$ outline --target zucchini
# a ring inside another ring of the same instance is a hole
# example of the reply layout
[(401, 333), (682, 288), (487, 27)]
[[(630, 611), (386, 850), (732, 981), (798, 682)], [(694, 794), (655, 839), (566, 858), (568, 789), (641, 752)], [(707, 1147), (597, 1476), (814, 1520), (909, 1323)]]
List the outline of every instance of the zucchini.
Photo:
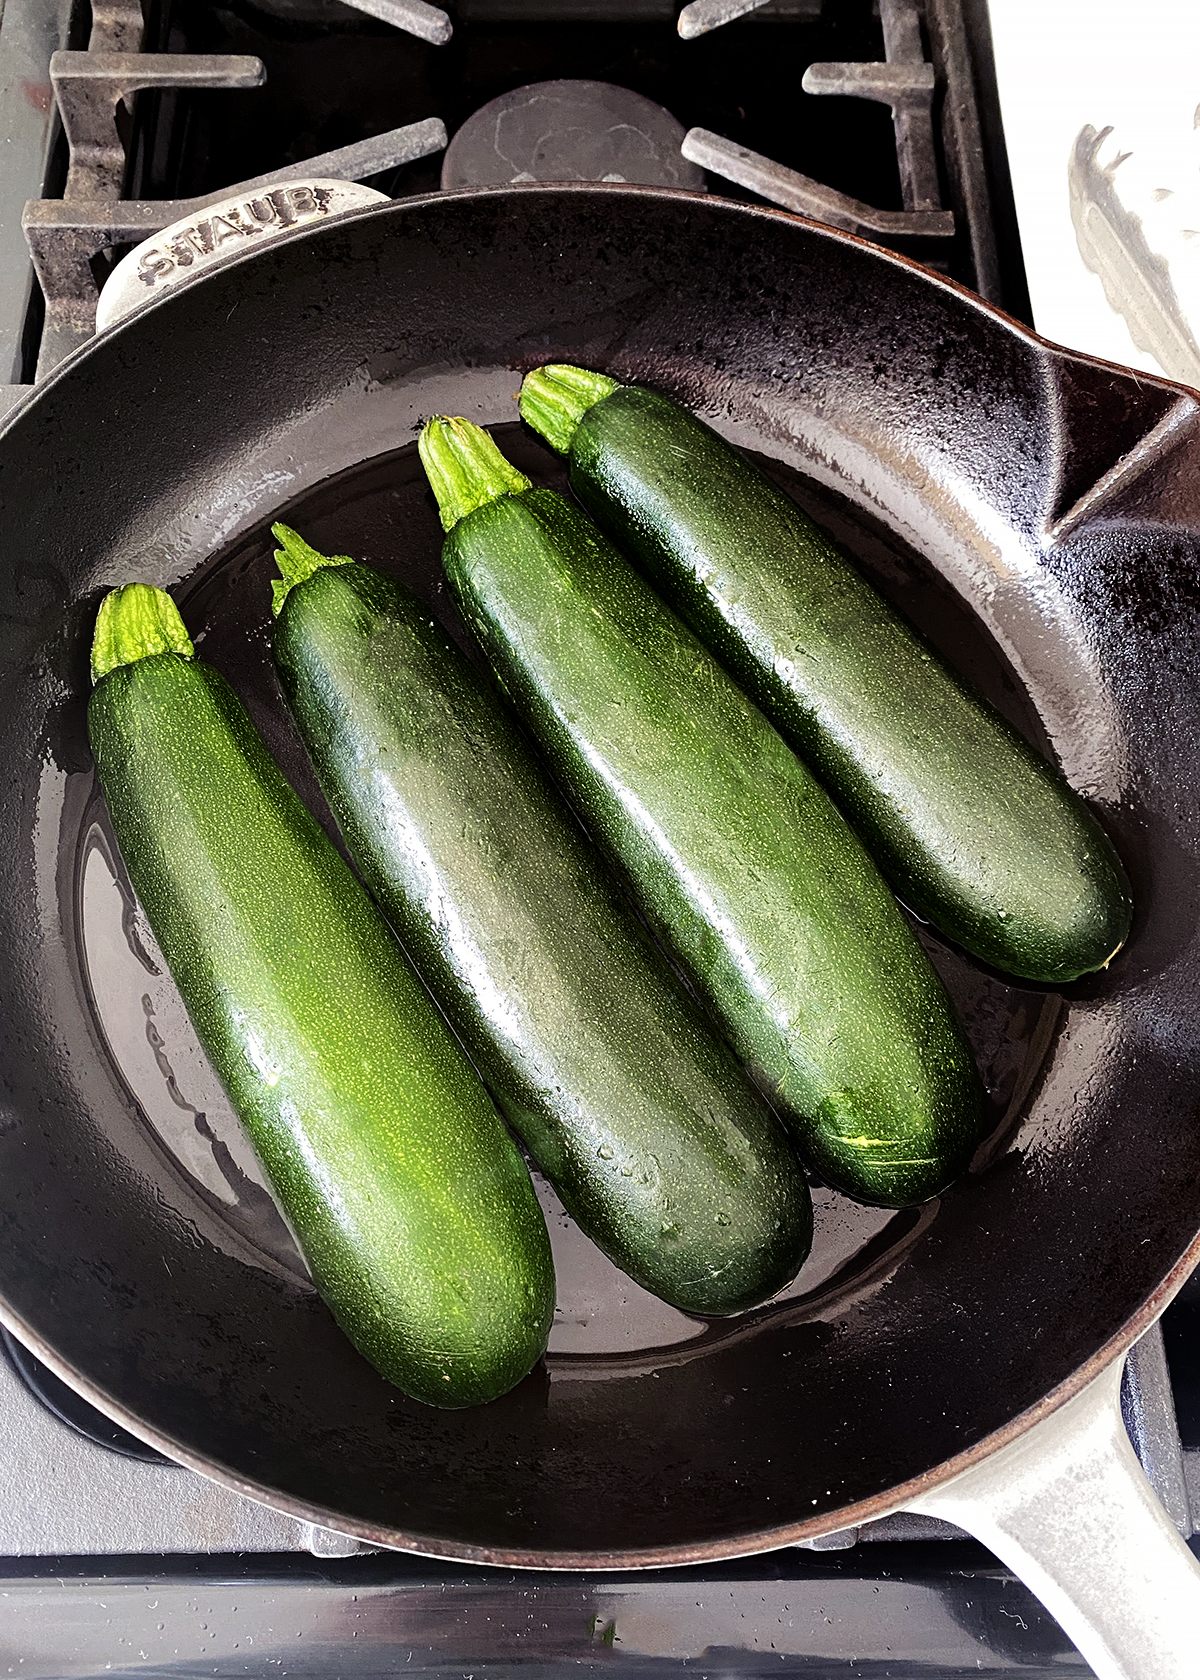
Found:
[(510, 1122), (581, 1228), (637, 1283), (685, 1312), (713, 1316), (743, 1310), (771, 1297), (796, 1274), (812, 1242), (811, 1197), (790, 1142), (727, 1048), (707, 1029), (562, 806), (500, 699), (412, 594), (374, 569), (318, 554), (287, 527), (276, 525), (282, 580), (276, 584), (274, 655), (285, 696), (355, 864)]
[(900, 1206), (932, 1197), (964, 1169), (980, 1134), (980, 1090), (975, 1066), (944, 989), (876, 868), (823, 789), (757, 709), (577, 506), (515, 473), (487, 434), (465, 421), (436, 418), (420, 434), (421, 451), (448, 533), (442, 554), (451, 588), (511, 698), (594, 837), (624, 871), (648, 919), (685, 968), (737, 1054), (795, 1127), (803, 1151), (826, 1180), (862, 1200)]
[(250, 1135), (321, 1294), (350, 1340), (383, 1375), (416, 1399), (451, 1408), (501, 1395), (529, 1371), (545, 1347), (554, 1307), (554, 1279), (547, 1232), (527, 1170), (488, 1096), (370, 899), (275, 765), (236, 696), (216, 671), (197, 660), (176, 607), (165, 593), (135, 583), (106, 596), (97, 621), (88, 723), (97, 770), (129, 876), (206, 1052)]
[(701, 421), (661, 394), (567, 366), (545, 366), (525, 378), (521, 414), (569, 460), (571, 486), (584, 506), (755, 700), (819, 776), (907, 904), (975, 956), (1011, 975), (1055, 985), (1108, 965), (1128, 936), (1132, 907), (1127, 878), (1110, 840), (1078, 795), (986, 700), (949, 669), (816, 524), (755, 466)]

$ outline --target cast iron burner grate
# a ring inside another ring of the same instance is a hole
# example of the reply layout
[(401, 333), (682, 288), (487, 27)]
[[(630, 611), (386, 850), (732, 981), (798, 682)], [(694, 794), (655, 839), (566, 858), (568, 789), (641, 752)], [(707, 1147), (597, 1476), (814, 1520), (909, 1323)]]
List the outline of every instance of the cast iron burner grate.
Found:
[[(998, 202), (976, 88), (987, 67), (974, 0), (880, 0), (876, 18), (867, 0), (780, 0), (751, 7), (742, 0), (696, 0), (681, 16), (669, 0), (463, 0), (451, 15), (415, 0), (235, 0), (219, 9), (202, 0), (152, 0), (144, 22), (137, 0), (95, 4), (87, 50), (55, 52), (49, 68), (67, 145), (62, 193), (29, 202), (23, 221), (45, 308), (35, 367), (40, 377), (93, 333), (99, 286), (123, 250), (226, 195), (297, 174), (366, 181), (396, 196), (497, 176), (494, 162), (470, 153), (469, 134), (491, 101), (529, 100), (533, 83), (608, 84), (611, 99), (652, 102), (668, 135), (682, 123), (681, 155), (668, 162), (657, 142), (613, 161), (583, 124), (570, 144), (543, 147), (539, 164), (514, 171), (514, 179), (620, 179), (710, 186), (730, 196), (763, 198), (916, 256), (1021, 313), (1021, 287), (1005, 283), (992, 202)], [(445, 175), (437, 163), (449, 132), (456, 136)]]

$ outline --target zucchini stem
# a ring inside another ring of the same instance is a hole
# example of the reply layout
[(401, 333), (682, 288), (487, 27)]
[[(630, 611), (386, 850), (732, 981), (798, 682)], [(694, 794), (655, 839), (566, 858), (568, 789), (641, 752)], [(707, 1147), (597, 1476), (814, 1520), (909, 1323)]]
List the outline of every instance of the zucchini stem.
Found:
[(112, 669), (163, 653), (174, 653), (191, 659), (194, 647), (174, 601), (165, 591), (139, 583), (132, 583), (112, 590), (104, 599), (98, 611), (91, 654), (91, 677), (94, 685)]
[(420, 457), (436, 499), (443, 528), (448, 532), (469, 513), (505, 495), (521, 493), (531, 488), (531, 481), (507, 461), (488, 432), (461, 417), (434, 416), (423, 425), (418, 442)]
[(519, 400), (519, 410), (522, 418), (559, 454), (567, 454), (576, 429), (587, 411), (619, 388), (619, 382), (604, 375), (568, 364), (548, 364), (529, 373), (522, 383)]
[(273, 536), (283, 546), (275, 552), (275, 559), (282, 576), (272, 581), (272, 613), (277, 617), (290, 590), (310, 577), (320, 568), (354, 563), (349, 556), (325, 556), (313, 548), (291, 528), (279, 522), (271, 526)]

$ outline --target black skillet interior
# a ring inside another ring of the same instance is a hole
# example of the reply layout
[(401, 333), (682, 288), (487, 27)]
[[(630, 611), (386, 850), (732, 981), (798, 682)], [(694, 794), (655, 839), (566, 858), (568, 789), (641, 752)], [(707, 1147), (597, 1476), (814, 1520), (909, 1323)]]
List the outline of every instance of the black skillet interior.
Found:
[[(1182, 391), (1051, 351), (946, 285), (851, 241), (775, 213), (640, 188), (532, 188), (414, 200), (297, 237), (192, 286), (76, 357), (0, 438), (0, 500), (10, 536), (0, 628), (0, 748), (9, 777), (1, 805), (0, 1283), (5, 1318), (100, 1404), (196, 1467), (348, 1531), (462, 1557), (582, 1564), (726, 1555), (851, 1522), (1026, 1411), (1131, 1329), (1171, 1280), (1200, 1224), (1197, 866), (1196, 406)], [(513, 422), (519, 372), (549, 358), (577, 360), (672, 390), (750, 449), (849, 544), (876, 579), (1094, 799), (1126, 859), (1138, 901), (1134, 937), (1110, 972), (1055, 995), (1010, 985), (928, 937), (973, 1037), (993, 1100), (995, 1129), (965, 1181), (918, 1214), (865, 1211), (819, 1188), (815, 1258), (780, 1303), (719, 1327), (684, 1319), (636, 1292), (553, 1210), (561, 1308), (547, 1365), (491, 1407), (449, 1414), (408, 1402), (352, 1353), (313, 1293), (131, 902), (94, 788), (85, 725), (88, 638), (102, 588), (134, 577), (175, 587), (201, 653), (228, 674), (305, 795), (315, 794), (274, 688), (266, 652), (270, 520), (285, 514), (316, 544), (401, 574), (455, 626), (438, 579), (438, 526), (414, 456), (419, 418), (443, 410), (508, 427), (501, 440), (537, 481), (562, 483), (561, 467)]]

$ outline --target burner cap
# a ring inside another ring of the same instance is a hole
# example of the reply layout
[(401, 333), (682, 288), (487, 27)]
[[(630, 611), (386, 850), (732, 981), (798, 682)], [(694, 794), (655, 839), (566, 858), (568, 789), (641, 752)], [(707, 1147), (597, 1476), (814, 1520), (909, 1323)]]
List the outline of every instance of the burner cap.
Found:
[(557, 80), (524, 86), (493, 100), (474, 113), (456, 133), (444, 157), (441, 179), (442, 188), (515, 184), (525, 182), (611, 181), (705, 190), (704, 170), (683, 158), (680, 148), (686, 130), (665, 108), (635, 92), (611, 84), (586, 80)]

